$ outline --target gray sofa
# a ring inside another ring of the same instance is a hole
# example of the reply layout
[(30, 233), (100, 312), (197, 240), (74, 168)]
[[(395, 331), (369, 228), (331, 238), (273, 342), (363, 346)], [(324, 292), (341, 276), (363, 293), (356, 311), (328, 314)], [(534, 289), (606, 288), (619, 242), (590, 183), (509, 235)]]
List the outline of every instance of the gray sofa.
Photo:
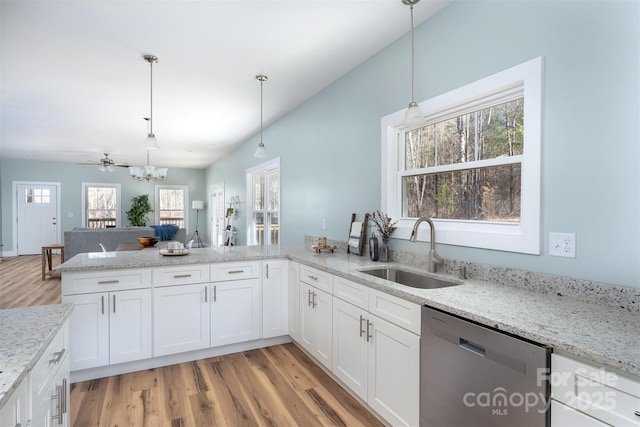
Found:
[[(107, 251), (114, 251), (122, 243), (137, 243), (137, 238), (147, 236), (155, 236), (155, 232), (153, 228), (149, 227), (122, 227), (120, 228), (76, 228), (70, 231), (64, 231), (64, 241), (65, 259), (69, 259), (79, 253), (94, 252), (100, 252), (102, 248), (98, 245), (102, 243)], [(180, 228), (174, 235), (172, 240), (186, 243), (186, 229)], [(167, 242), (159, 242), (155, 247), (165, 245)]]

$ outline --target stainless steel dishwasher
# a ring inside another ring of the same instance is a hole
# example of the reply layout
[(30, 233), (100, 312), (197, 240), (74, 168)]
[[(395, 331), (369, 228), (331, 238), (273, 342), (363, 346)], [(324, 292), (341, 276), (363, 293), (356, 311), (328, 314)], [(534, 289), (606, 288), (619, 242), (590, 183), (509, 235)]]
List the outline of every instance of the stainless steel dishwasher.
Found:
[(550, 388), (548, 378), (548, 369), (550, 365), (550, 349), (427, 307), (423, 307), (422, 319), (420, 399), (420, 423), (422, 427), (462, 426), (550, 426), (548, 405)]

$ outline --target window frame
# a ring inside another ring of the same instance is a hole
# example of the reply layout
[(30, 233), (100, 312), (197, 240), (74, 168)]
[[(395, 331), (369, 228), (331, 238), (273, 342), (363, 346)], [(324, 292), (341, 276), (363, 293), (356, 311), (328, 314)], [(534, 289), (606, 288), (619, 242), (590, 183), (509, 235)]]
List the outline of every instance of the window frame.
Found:
[(122, 221), (122, 217), (123, 213), (121, 211), (122, 207), (121, 200), (121, 184), (117, 183), (96, 183), (82, 182), (81, 184), (82, 194), (81, 192), (82, 216), (81, 214), (82, 226), (89, 228), (88, 222), (87, 191), (89, 187), (97, 187), (116, 188), (116, 205), (115, 209), (116, 213), (116, 223), (115, 227), (121, 227)]
[[(436, 243), (531, 254), (540, 254), (541, 138), (543, 59), (539, 57), (419, 103), (426, 120), (412, 129), (437, 121), (441, 118), (474, 110), (513, 91), (520, 91), (524, 97), (524, 151), (522, 155), (521, 190), (521, 215), (519, 223), (441, 219), (433, 219), (436, 230)], [(390, 217), (399, 219), (393, 238), (409, 239), (416, 218), (402, 218), (402, 177), (407, 171), (402, 170), (402, 156), (404, 152), (404, 132), (411, 129), (402, 126), (404, 109), (381, 118), (381, 205)], [(419, 228), (418, 241), (429, 241), (429, 226)]]
[[(282, 221), (281, 212), (282, 201), (281, 194), (282, 177), (280, 165), (280, 158), (278, 157), (246, 170), (246, 201), (246, 221), (247, 245), (259, 245), (255, 238), (253, 215), (255, 211), (253, 209), (253, 176), (264, 172), (266, 177), (270, 171), (278, 170), (278, 210), (273, 210), (268, 208), (269, 204), (269, 190), (265, 191), (265, 199), (263, 212), (265, 221), (268, 213), (276, 213), (278, 220), (278, 246), (281, 241), (281, 225)], [(270, 234), (265, 230), (264, 234), (265, 238), (263, 245), (268, 245), (272, 244)]]
[(183, 229), (189, 230), (190, 205), (189, 204), (189, 187), (186, 185), (174, 185), (156, 184), (155, 187), (154, 215), (155, 224), (161, 224), (160, 219), (160, 191), (163, 189), (180, 189), (184, 191), (183, 203), (184, 207), (183, 224)]

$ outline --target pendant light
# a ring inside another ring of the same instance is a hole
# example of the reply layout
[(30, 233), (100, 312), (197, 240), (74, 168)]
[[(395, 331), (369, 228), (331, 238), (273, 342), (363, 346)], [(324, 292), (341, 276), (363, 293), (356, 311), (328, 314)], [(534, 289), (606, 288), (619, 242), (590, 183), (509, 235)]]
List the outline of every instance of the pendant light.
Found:
[(149, 157), (150, 157), (149, 150), (158, 150), (159, 148), (157, 141), (153, 132), (153, 64), (158, 62), (158, 57), (151, 55), (144, 55), (143, 57), (150, 65), (150, 117), (145, 117), (144, 120), (146, 120), (148, 124), (148, 134), (144, 143), (147, 154), (147, 162), (145, 166), (139, 167), (134, 166), (129, 168), (129, 171), (132, 178), (137, 181), (163, 181), (168, 173), (168, 168), (158, 168), (150, 164)]
[(145, 140), (144, 145), (147, 150), (158, 150), (159, 146), (153, 132), (153, 64), (158, 62), (158, 58), (153, 55), (144, 55), (143, 57), (150, 65), (150, 112), (149, 123), (150, 127), (149, 132)]
[(409, 127), (419, 124), (424, 118), (423, 112), (415, 101), (414, 91), (415, 81), (415, 71), (414, 58), (415, 54), (414, 43), (414, 30), (413, 7), (421, 0), (402, 0), (403, 4), (410, 6), (411, 18), (411, 101), (407, 109), (402, 125)]
[(260, 142), (254, 154), (254, 157), (259, 158), (267, 158), (267, 153), (263, 141), (263, 83), (268, 80), (267, 76), (263, 75), (257, 75), (256, 78), (260, 83), (260, 89), (261, 87), (260, 96)]

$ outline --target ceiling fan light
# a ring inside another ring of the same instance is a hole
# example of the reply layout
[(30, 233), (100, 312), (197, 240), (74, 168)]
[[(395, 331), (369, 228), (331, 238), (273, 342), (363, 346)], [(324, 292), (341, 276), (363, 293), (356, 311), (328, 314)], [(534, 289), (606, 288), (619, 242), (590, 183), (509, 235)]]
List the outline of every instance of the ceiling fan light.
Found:
[(267, 157), (267, 153), (264, 145), (261, 141), (260, 143), (257, 147), (255, 152), (254, 155), (255, 158), (265, 158)]
[(106, 169), (105, 165), (100, 165), (98, 169), (100, 170), (98, 171), (105, 172), (107, 171), (107, 167)]
[(111, 165), (107, 165), (106, 167), (106, 171), (111, 172), (115, 171), (114, 170), (114, 167)]
[(424, 115), (418, 104), (413, 100), (409, 105), (405, 113), (405, 116), (402, 125), (406, 127), (411, 127), (420, 124), (424, 121)]

